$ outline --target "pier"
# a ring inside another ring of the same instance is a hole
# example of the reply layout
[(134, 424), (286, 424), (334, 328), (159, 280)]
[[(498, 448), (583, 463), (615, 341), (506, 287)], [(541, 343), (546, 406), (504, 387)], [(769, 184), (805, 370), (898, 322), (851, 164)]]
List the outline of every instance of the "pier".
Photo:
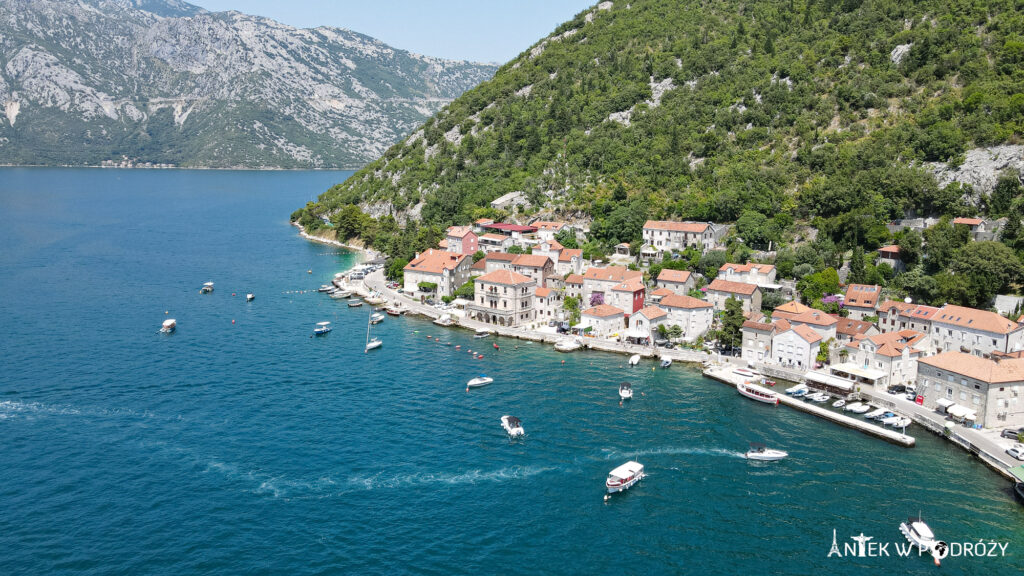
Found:
[[(827, 409), (823, 407), (790, 397), (782, 393), (778, 393), (779, 403), (801, 411), (806, 412), (841, 425), (904, 447), (913, 447), (916, 442), (913, 437), (903, 434), (898, 431), (881, 427), (861, 419), (850, 417)], [(704, 376), (735, 387), (747, 378), (733, 372), (733, 366), (712, 366), (703, 371)]]

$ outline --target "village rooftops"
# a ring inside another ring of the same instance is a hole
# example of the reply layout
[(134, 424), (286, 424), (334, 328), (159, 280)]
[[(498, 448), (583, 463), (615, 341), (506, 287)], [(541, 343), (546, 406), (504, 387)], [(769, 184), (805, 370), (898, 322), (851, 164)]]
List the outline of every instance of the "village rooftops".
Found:
[(585, 273), (583, 277), (587, 280), (620, 282), (633, 278), (642, 278), (644, 272), (629, 270), (628, 268), (620, 266), (609, 266), (605, 268), (590, 267)]
[(838, 322), (837, 318), (819, 310), (811, 309), (803, 313), (790, 316), (786, 318), (791, 324), (806, 324), (818, 326), (828, 327), (836, 325)]
[(848, 307), (851, 306), (875, 309), (882, 291), (878, 285), (850, 284), (847, 289), (844, 300), (844, 306)]
[(632, 278), (622, 283), (618, 284), (612, 288), (613, 291), (628, 292), (635, 292), (646, 289), (641, 278)]
[(565, 283), (568, 285), (572, 284), (573, 285), (582, 285), (584, 281), (584, 276), (577, 274), (569, 274), (565, 279)]
[(451, 226), (447, 231), (447, 236), (450, 237), (462, 238), (469, 234), (473, 233), (472, 227), (467, 226)]
[(534, 268), (543, 268), (550, 260), (549, 256), (536, 254), (522, 254), (516, 255), (512, 262), (513, 266), (518, 266)]
[(788, 318), (814, 309), (795, 300), (777, 306), (773, 311), (772, 318)]
[(861, 342), (868, 339), (876, 348), (876, 354), (891, 357), (901, 356), (904, 349), (909, 348), (910, 353), (919, 353), (922, 351), (912, 346), (922, 341), (926, 337), (923, 333), (911, 330), (902, 330), (868, 337), (862, 335), (854, 342), (849, 343), (847, 346), (853, 348), (859, 348)]
[(512, 233), (512, 232), (527, 233), (533, 233), (537, 231), (536, 227), (522, 225), (502, 223), (492, 223), (490, 224), (484, 224), (483, 227), (485, 228), (507, 232)]
[(710, 225), (709, 223), (688, 222), (662, 221), (647, 220), (644, 225), (643, 229), (660, 230), (698, 234), (702, 234), (707, 230)]
[(821, 336), (807, 325), (801, 325), (791, 326), (790, 329), (800, 337), (807, 342), (813, 344), (822, 340)]
[(685, 295), (678, 295), (673, 293), (662, 297), (659, 302), (659, 306), (666, 307), (684, 309), (689, 309), (712, 308), (713, 304), (704, 300)]
[(734, 294), (749, 295), (753, 294), (759, 287), (755, 284), (740, 282), (729, 281), (717, 278), (708, 285), (707, 290)]
[(573, 257), (582, 258), (582, 249), (569, 249), (563, 248), (559, 255), (559, 262), (570, 262)]
[(532, 226), (538, 229), (538, 231), (543, 231), (558, 232), (562, 230), (567, 224), (565, 222), (543, 221), (536, 221), (532, 223)]
[(990, 384), (1020, 382), (1024, 381), (1024, 359), (1006, 358), (997, 360), (984, 358), (970, 354), (956, 351), (951, 351), (920, 359), (918, 364), (925, 364), (941, 370), (968, 377)]
[(774, 265), (753, 263), (741, 264), (727, 263), (722, 265), (719, 269), (720, 272), (725, 272), (730, 269), (738, 273), (748, 273), (756, 269), (761, 274), (767, 274), (776, 268)]
[(543, 287), (538, 287), (535, 292), (535, 296), (541, 298), (545, 298), (549, 296), (552, 292), (551, 288)]
[(662, 282), (685, 283), (691, 278), (691, 272), (683, 270), (662, 269), (657, 278), (657, 280)]
[(837, 334), (847, 336), (852, 338), (854, 335), (864, 334), (873, 327), (873, 324), (870, 322), (848, 318), (839, 318), (837, 321), (836, 330)]
[(664, 297), (675, 294), (671, 289), (667, 288), (660, 288), (650, 293), (650, 296), (655, 297)]
[(946, 324), (950, 324), (964, 328), (969, 328), (991, 333), (1006, 334), (1017, 330), (1020, 326), (1016, 323), (993, 312), (951, 305), (947, 305), (940, 309), (937, 314), (933, 316), (932, 321)]
[(889, 313), (892, 309), (896, 309), (899, 314), (905, 311), (910, 310), (916, 307), (914, 304), (901, 301), (887, 300), (878, 305), (877, 309), (879, 313)]
[(601, 304), (585, 310), (581, 313), (584, 315), (596, 317), (609, 317), (617, 315), (624, 315), (624, 311), (616, 307), (606, 304)]
[(451, 252), (430, 249), (422, 253), (415, 259), (405, 266), (404, 270), (408, 270), (436, 274), (440, 274), (447, 270), (455, 270), (463, 260), (471, 257), (470, 255), (458, 254)]
[(655, 320), (666, 316), (669, 314), (666, 311), (657, 306), (647, 306), (636, 313), (641, 315), (650, 320)]
[(535, 281), (531, 278), (526, 276), (509, 270), (496, 270), (476, 278), (476, 281), (494, 284), (514, 286)]

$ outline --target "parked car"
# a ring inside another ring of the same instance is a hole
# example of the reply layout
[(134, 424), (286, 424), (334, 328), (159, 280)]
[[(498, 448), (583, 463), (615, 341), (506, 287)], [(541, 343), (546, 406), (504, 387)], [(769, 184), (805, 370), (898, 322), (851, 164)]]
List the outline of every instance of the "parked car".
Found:
[(663, 347), (670, 350), (675, 348), (675, 344), (672, 342), (667, 342)]
[(888, 393), (895, 395), (904, 394), (908, 391), (905, 385), (893, 385), (888, 388)]
[(1020, 434), (1024, 433), (1024, 427), (1019, 429), (1005, 429), (1001, 431), (1001, 437), (1004, 438), (1015, 440), (1019, 437)]
[(1010, 448), (1005, 451), (1012, 457), (1018, 460), (1024, 460), (1024, 444), (1016, 444)]
[(655, 345), (659, 347), (663, 347), (670, 343), (667, 339), (656, 339), (654, 342)]

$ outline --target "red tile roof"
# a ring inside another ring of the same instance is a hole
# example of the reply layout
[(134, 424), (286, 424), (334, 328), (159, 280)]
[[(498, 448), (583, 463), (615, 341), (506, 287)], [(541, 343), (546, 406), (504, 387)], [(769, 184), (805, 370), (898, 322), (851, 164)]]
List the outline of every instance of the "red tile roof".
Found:
[(983, 220), (979, 218), (967, 218), (959, 217), (952, 220), (953, 224), (961, 224), (969, 226), (977, 226), (981, 224)]
[(790, 329), (804, 340), (812, 344), (819, 341), (823, 338), (809, 326), (801, 324), (793, 326)]
[(870, 330), (873, 326), (872, 323), (865, 321), (846, 318), (839, 318), (837, 322), (836, 331), (839, 334), (851, 337), (857, 334), (864, 334)]
[(683, 270), (662, 269), (657, 278), (657, 281), (681, 283), (685, 283), (691, 278), (691, 272)]
[(878, 253), (883, 256), (890, 258), (897, 258), (899, 254), (899, 246), (895, 245), (888, 245), (878, 249)]
[(598, 317), (610, 317), (616, 315), (623, 315), (624, 311), (616, 307), (606, 304), (601, 304), (588, 309), (587, 309), (582, 312), (583, 315)]
[(659, 306), (674, 308), (689, 309), (710, 308), (714, 306), (709, 302), (689, 296), (683, 295), (671, 294), (663, 297), (659, 302)]
[(493, 223), (489, 224), (484, 224), (483, 227), (491, 229), (512, 232), (516, 232), (531, 233), (536, 232), (536, 228), (532, 226), (528, 226), (502, 223)]
[(700, 234), (704, 233), (710, 225), (707, 223), (687, 222), (661, 221), (648, 220), (644, 225), (644, 229), (662, 230)]
[(516, 256), (512, 263), (515, 266), (519, 266), (535, 268), (544, 268), (550, 260), (549, 256), (536, 254), (521, 254)]
[(920, 359), (918, 364), (924, 364), (943, 370), (989, 383), (1007, 383), (1024, 381), (1024, 359), (1007, 358), (997, 361), (991, 360), (965, 353), (956, 351), (940, 353), (936, 355)]
[(536, 227), (539, 230), (548, 231), (552, 231), (556, 232), (559, 231), (566, 226), (566, 222), (544, 221), (537, 221), (532, 223), (532, 226)]
[(651, 320), (667, 316), (668, 313), (664, 310), (657, 306), (647, 306), (636, 313), (643, 315), (650, 320)]
[(759, 322), (751, 320), (747, 320), (742, 324), (742, 328), (751, 329), (761, 331), (771, 331), (775, 329), (775, 325), (769, 322)]
[(535, 292), (535, 296), (542, 298), (548, 297), (552, 291), (550, 288), (544, 287), (538, 287)]
[(524, 275), (508, 270), (496, 270), (479, 277), (474, 281), (513, 286), (527, 283), (536, 283), (533, 279)]
[(741, 264), (727, 263), (722, 265), (719, 269), (720, 272), (724, 272), (731, 268), (738, 273), (748, 273), (756, 268), (760, 274), (767, 274), (775, 269), (774, 265), (753, 263)]
[(667, 288), (659, 288), (651, 293), (651, 296), (657, 296), (662, 297), (675, 294), (671, 289)]
[(758, 288), (757, 284), (729, 281), (717, 278), (707, 286), (708, 291), (715, 291), (735, 294), (750, 295), (754, 293)]
[(470, 255), (458, 254), (451, 252), (430, 249), (423, 253), (405, 266), (404, 270), (409, 271), (422, 272), (434, 274), (440, 274), (445, 270), (454, 270), (464, 260), (471, 257)]
[(454, 237), (461, 238), (473, 233), (472, 227), (467, 226), (453, 226), (448, 229), (447, 234), (448, 237)]
[(636, 292), (646, 289), (641, 278), (632, 278), (622, 283), (618, 284), (612, 288), (613, 291), (628, 292)]
[(811, 309), (800, 314), (791, 315), (785, 318), (792, 324), (803, 324), (826, 327), (835, 326), (838, 322), (837, 318), (819, 310)]
[(621, 282), (633, 278), (642, 278), (643, 274), (641, 271), (634, 271), (621, 266), (609, 266), (605, 268), (590, 267), (584, 274), (584, 279), (591, 280)]
[(953, 325), (963, 328), (970, 328), (992, 333), (1005, 334), (1015, 331), (1019, 328), (1018, 324), (998, 314), (993, 312), (952, 305), (947, 305), (941, 309), (932, 318), (933, 323), (939, 323)]
[(559, 262), (569, 262), (573, 257), (582, 258), (582, 249), (565, 249), (563, 248), (559, 255)]
[(849, 284), (844, 299), (844, 306), (848, 307), (852, 306), (875, 309), (882, 291), (878, 285)]
[(577, 284), (582, 285), (584, 278), (582, 275), (576, 274), (571, 274), (566, 277), (565, 282), (567, 284)]

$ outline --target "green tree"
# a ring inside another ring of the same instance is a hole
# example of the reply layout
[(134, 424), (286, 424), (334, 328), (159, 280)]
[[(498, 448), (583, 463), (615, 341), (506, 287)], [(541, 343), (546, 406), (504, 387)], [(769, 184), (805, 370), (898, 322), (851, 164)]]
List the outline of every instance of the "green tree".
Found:
[(563, 308), (567, 311), (570, 324), (570, 326), (574, 326), (578, 324), (580, 320), (580, 297), (566, 296), (563, 302)]
[(470, 280), (465, 283), (456, 290), (453, 295), (456, 298), (461, 298), (472, 301), (475, 295), (475, 284), (473, 280)]
[(920, 232), (916, 230), (906, 230), (902, 235), (898, 243), (900, 259), (907, 269), (917, 265), (921, 259), (923, 238)]
[(867, 273), (865, 263), (865, 256), (863, 248), (856, 246), (853, 250), (849, 266), (849, 272), (847, 278), (848, 283), (864, 284), (867, 280)]
[(564, 228), (555, 235), (555, 240), (565, 248), (572, 249), (578, 249), (579, 245), (574, 231), (568, 228)]
[(474, 263), (478, 262), (486, 257), (486, 256), (485, 252), (478, 250), (478, 251), (474, 253), (472, 257)]
[(736, 298), (730, 297), (726, 300), (725, 309), (722, 316), (722, 325), (719, 338), (722, 344), (728, 346), (737, 347), (741, 345), (742, 341), (742, 325), (744, 321), (742, 302)]
[(970, 238), (970, 229), (964, 225), (953, 225), (949, 217), (944, 217), (941, 221), (925, 231), (924, 236), (927, 242), (926, 257), (925, 264), (928, 272), (933, 274), (945, 269), (949, 264), (959, 249), (967, 244)]
[(805, 303), (812, 304), (819, 302), (826, 294), (835, 294), (839, 292), (839, 279), (838, 274), (834, 268), (827, 268), (824, 270), (801, 278), (797, 283), (797, 289), (800, 293)]
[(507, 253), (512, 254), (523, 254), (526, 252), (521, 247), (517, 245), (512, 245), (514, 246), (510, 246), (507, 250)]
[(1014, 202), (1022, 193), (1022, 189), (1019, 175), (1012, 172), (1006, 172), (1001, 174), (993, 191), (988, 198), (987, 207), (989, 216), (993, 218), (998, 218), (1007, 215)]
[(386, 271), (386, 275), (388, 279), (400, 282), (402, 281), (404, 274), (404, 269), (409, 263), (409, 261), (403, 258), (393, 258), (388, 264)]
[(992, 298), (1008, 288), (1011, 283), (1017, 282), (1021, 279), (1024, 268), (1014, 252), (1002, 243), (992, 241), (970, 242), (958, 251), (950, 265), (950, 271), (957, 279), (957, 286), (963, 281), (969, 287), (969, 291), (960, 302), (968, 306), (977, 307), (987, 307)]

